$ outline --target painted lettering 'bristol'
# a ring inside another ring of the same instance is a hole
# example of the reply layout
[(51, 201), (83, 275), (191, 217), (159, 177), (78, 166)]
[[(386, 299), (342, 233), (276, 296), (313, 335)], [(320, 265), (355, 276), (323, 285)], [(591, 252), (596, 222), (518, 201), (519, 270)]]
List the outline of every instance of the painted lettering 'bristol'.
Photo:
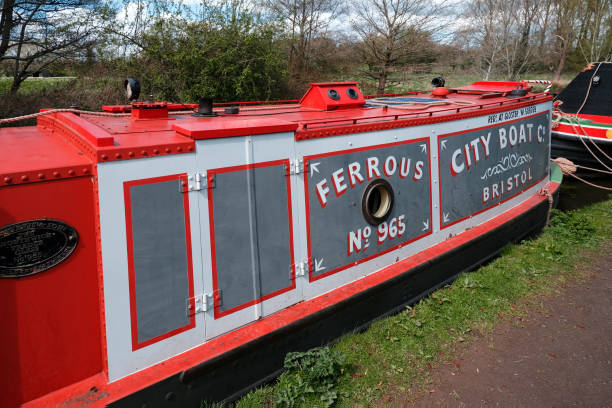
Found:
[(485, 204), (491, 199), (495, 200), (521, 189), (526, 185), (529, 185), (533, 180), (531, 168), (527, 168), (527, 169), (519, 173), (513, 175), (504, 180), (489, 186), (483, 187), (482, 194), (482, 203)]

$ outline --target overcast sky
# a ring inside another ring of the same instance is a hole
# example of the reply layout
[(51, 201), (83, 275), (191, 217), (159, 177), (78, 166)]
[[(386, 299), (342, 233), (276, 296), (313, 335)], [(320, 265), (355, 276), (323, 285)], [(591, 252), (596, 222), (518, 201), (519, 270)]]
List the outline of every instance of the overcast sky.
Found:
[[(440, 15), (435, 22), (444, 28), (436, 34), (437, 40), (441, 42), (448, 42), (452, 37), (452, 33), (457, 29), (470, 23), (457, 15), (461, 3), (457, 0), (431, 0), (435, 4), (439, 4), (441, 9), (445, 10), (444, 15)], [(139, 3), (135, 1), (124, 4), (119, 10), (116, 17), (118, 23), (127, 27), (132, 27), (137, 20), (139, 13)], [(332, 24), (329, 25), (329, 30), (340, 34), (349, 35), (354, 34), (351, 24), (357, 17), (353, 11), (349, 9), (348, 14), (335, 18)], [(184, 0), (180, 1), (166, 1), (165, 3), (171, 7), (173, 5), (183, 5), (192, 10), (193, 15), (185, 14), (184, 18), (191, 19), (200, 13), (202, 2), (201, 0)], [(147, 5), (148, 1), (145, 0), (140, 3), (141, 10), (140, 15), (140, 24), (145, 24), (149, 19), (149, 11)], [(216, 0), (220, 5), (227, 4), (227, 2), (220, 0)], [(213, 1), (208, 1), (209, 6), (215, 3)], [(323, 17), (330, 18), (329, 13)]]

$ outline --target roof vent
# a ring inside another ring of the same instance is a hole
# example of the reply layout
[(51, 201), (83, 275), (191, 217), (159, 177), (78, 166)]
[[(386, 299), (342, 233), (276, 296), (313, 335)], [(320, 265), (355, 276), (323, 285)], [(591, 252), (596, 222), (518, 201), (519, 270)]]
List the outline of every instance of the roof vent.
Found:
[(197, 117), (208, 117), (217, 116), (217, 113), (213, 112), (213, 100), (214, 99), (205, 97), (200, 99), (197, 112), (193, 113), (192, 116)]
[(332, 83), (311, 83), (309, 89), (300, 101), (300, 105), (304, 107), (314, 108), (324, 110), (332, 110), (342, 108), (353, 108), (363, 106), (366, 102), (357, 85), (357, 82), (334, 82)]
[(168, 118), (168, 107), (166, 102), (154, 101), (149, 102), (132, 102), (131, 107), (131, 119), (164, 119)]

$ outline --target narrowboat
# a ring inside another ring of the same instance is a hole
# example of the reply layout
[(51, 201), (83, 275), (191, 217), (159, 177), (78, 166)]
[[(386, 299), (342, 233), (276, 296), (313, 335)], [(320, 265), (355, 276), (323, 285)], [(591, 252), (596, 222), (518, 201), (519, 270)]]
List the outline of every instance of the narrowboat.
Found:
[[(103, 107), (103, 111), (49, 110), (37, 113), (37, 126), (0, 128), (0, 287), (1, 407), (199, 407), (202, 401), (231, 401), (280, 373), (285, 353), (323, 345), (401, 309), (495, 256), (508, 244), (540, 232), (559, 190), (559, 172), (550, 163), (551, 95), (532, 92), (529, 85), (519, 82), (477, 82), (468, 86), (447, 89), (439, 77), (432, 91), (365, 97), (355, 82), (313, 83), (299, 102), (222, 105), (205, 99), (197, 106), (153, 101), (133, 101), (128, 105)], [(126, 84), (133, 97), (138, 84), (131, 78)]]
[(612, 62), (596, 62), (588, 65), (572, 80), (554, 100), (555, 106), (551, 145), (551, 154), (553, 158), (563, 157), (570, 160), (579, 166), (579, 170), (592, 172), (597, 171), (610, 174), (612, 166)]

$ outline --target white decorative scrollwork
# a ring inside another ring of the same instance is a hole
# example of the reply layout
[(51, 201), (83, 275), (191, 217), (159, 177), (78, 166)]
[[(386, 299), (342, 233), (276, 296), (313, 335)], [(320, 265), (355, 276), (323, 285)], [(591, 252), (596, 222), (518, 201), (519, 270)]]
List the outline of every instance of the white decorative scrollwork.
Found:
[(533, 158), (530, 154), (526, 154), (521, 156), (516, 153), (512, 153), (505, 156), (495, 165), (487, 169), (481, 178), (483, 181), (494, 175), (501, 174), (509, 170), (517, 167), (523, 164), (531, 162)]

